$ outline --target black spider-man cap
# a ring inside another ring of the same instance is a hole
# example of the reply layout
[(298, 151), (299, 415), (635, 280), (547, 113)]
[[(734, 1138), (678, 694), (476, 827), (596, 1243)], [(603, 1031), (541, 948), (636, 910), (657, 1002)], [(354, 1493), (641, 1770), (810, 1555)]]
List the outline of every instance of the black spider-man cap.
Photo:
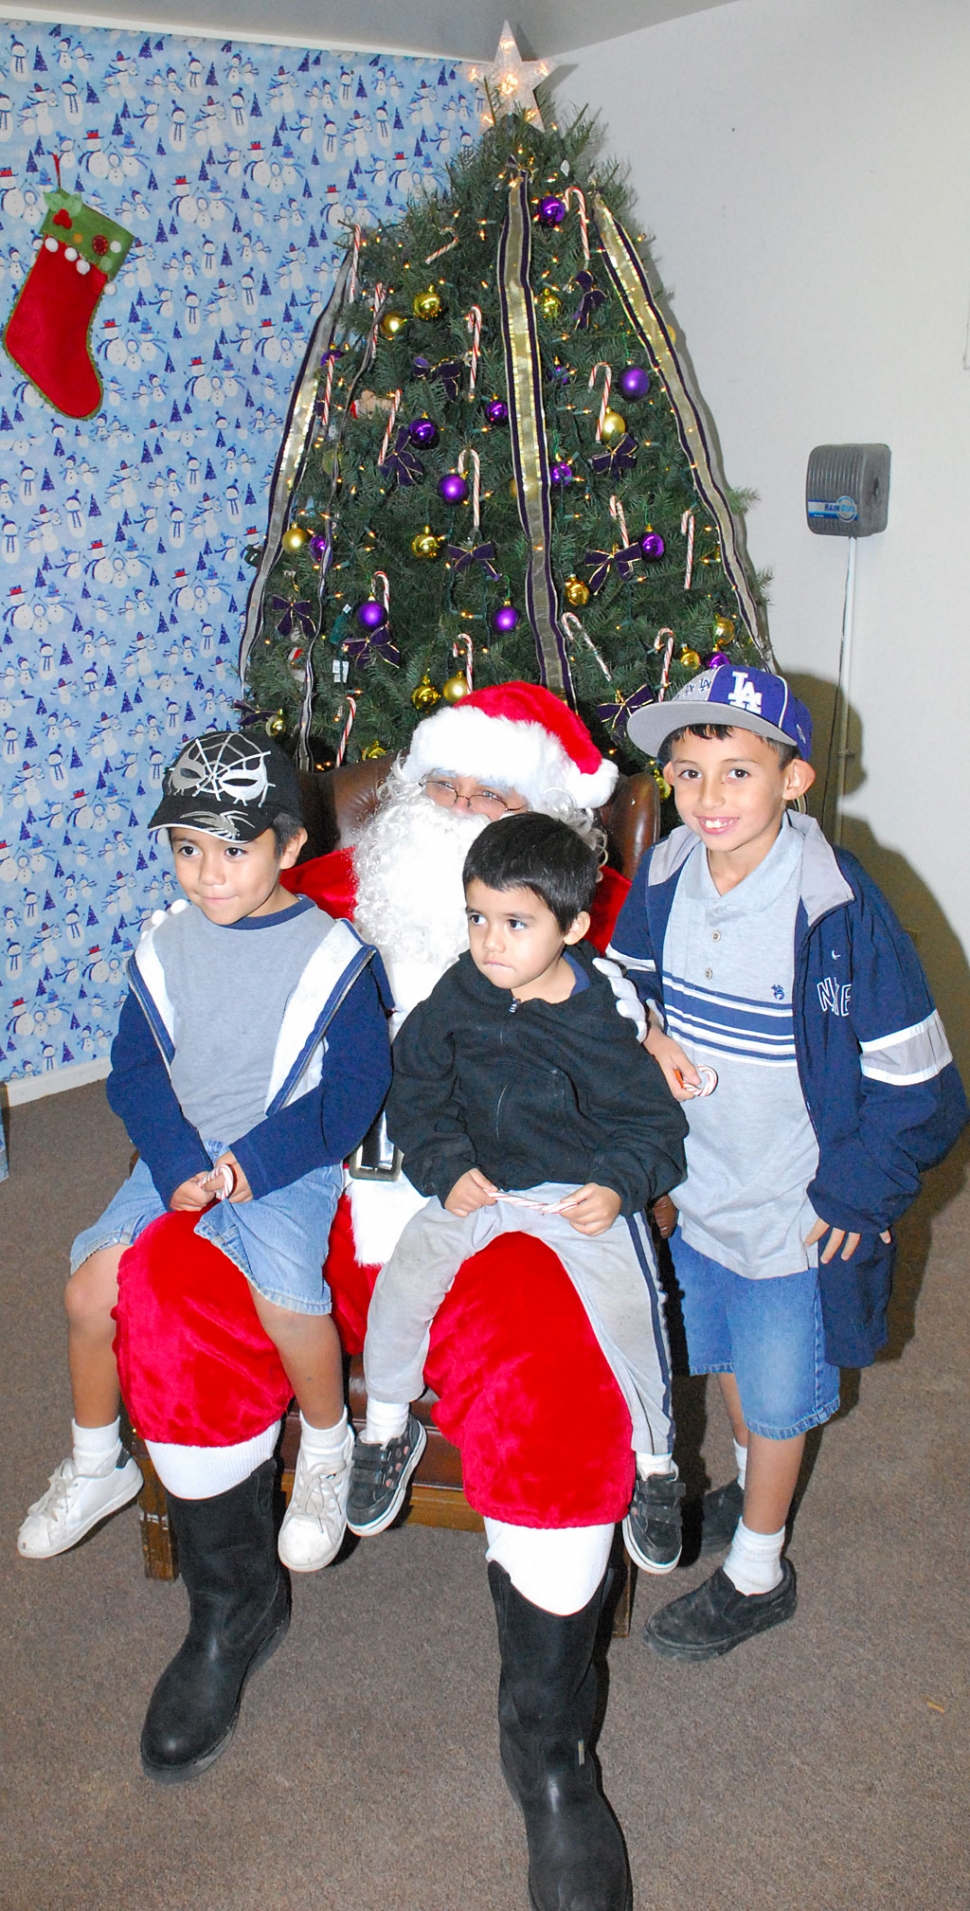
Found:
[(204, 832), (234, 843), (249, 843), (270, 828), (279, 814), (301, 817), (301, 798), (298, 777), (291, 760), (272, 741), (245, 733), (229, 731), (206, 734), (187, 743), (163, 777), (163, 798), (147, 827), (157, 830), (179, 826)]

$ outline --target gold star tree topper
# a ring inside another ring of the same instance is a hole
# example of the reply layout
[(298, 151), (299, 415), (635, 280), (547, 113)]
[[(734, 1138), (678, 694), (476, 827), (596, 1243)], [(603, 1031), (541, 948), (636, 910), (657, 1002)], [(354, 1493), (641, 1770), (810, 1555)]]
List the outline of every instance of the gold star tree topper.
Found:
[(472, 65), (467, 68), (469, 78), (483, 86), (487, 103), (483, 118), (485, 124), (493, 125), (496, 118), (520, 110), (542, 130), (543, 122), (535, 98), (534, 87), (554, 70), (556, 63), (544, 60), (526, 61), (520, 55), (510, 24), (505, 21), (494, 62), (482, 65)]

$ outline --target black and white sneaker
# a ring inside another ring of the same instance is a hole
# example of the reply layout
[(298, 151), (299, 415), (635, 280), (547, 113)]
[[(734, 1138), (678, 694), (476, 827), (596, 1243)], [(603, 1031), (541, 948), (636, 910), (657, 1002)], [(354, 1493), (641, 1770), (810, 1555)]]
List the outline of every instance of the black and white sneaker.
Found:
[(673, 1570), (679, 1561), (681, 1550), (681, 1506), (685, 1493), (685, 1486), (674, 1472), (637, 1479), (629, 1511), (623, 1522), (624, 1542), (631, 1559), (644, 1570), (652, 1574), (663, 1575)]
[(350, 1531), (359, 1536), (372, 1536), (380, 1533), (392, 1523), (402, 1506), (409, 1481), (423, 1454), (427, 1441), (426, 1430), (413, 1414), (409, 1414), (405, 1433), (384, 1444), (370, 1443), (358, 1438), (354, 1452), (346, 1523)]

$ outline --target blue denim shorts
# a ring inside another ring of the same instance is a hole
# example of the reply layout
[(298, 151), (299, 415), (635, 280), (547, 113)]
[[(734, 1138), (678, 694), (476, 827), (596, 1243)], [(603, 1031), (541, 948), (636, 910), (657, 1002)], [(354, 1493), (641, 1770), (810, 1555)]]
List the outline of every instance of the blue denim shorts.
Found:
[[(259, 1295), (290, 1312), (325, 1315), (331, 1311), (331, 1295), (322, 1273), (333, 1218), (344, 1176), (340, 1166), (324, 1166), (272, 1193), (242, 1204), (217, 1203), (203, 1212), (194, 1230), (199, 1237), (212, 1241), (240, 1270)], [(166, 1213), (144, 1161), (139, 1160), (98, 1221), (75, 1238), (71, 1254), (72, 1275), (93, 1252), (108, 1247), (132, 1244), (150, 1223)], [(213, 1160), (225, 1150), (225, 1144), (207, 1141), (205, 1145)]]
[(734, 1372), (748, 1430), (772, 1439), (789, 1439), (827, 1421), (838, 1410), (840, 1373), (825, 1360), (821, 1307), (816, 1269), (761, 1280), (739, 1276), (685, 1243), (679, 1227), (669, 1242), (680, 1292), (690, 1371), (695, 1374)]

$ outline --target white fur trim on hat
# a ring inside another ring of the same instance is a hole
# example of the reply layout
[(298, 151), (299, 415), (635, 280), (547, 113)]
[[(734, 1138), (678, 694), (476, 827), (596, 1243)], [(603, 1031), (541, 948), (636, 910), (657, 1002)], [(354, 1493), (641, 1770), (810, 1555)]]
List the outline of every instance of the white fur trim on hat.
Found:
[(500, 790), (515, 789), (533, 809), (542, 810), (544, 800), (565, 794), (576, 807), (598, 809), (610, 799), (619, 773), (616, 764), (604, 757), (595, 771), (583, 773), (556, 736), (539, 724), (498, 717), (460, 703), (437, 712), (417, 725), (408, 755), (401, 764), (401, 773), (414, 783), (436, 770), (496, 784)]

